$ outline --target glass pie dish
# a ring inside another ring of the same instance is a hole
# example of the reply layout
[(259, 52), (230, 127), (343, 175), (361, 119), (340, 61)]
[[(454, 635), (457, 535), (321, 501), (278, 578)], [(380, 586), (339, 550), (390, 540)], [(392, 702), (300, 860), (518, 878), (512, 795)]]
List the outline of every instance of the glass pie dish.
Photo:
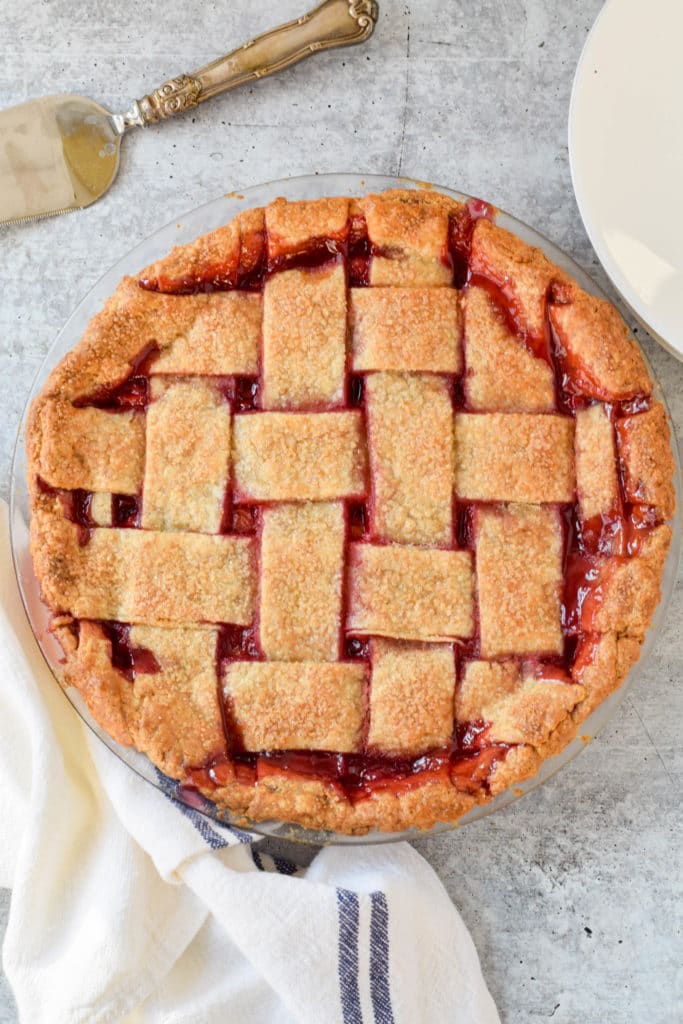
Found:
[[(358, 196), (394, 188), (426, 187), (421, 183), (386, 177), (347, 175), (328, 175), (281, 181), (230, 194), (201, 207), (146, 239), (109, 270), (79, 305), (55, 341), (33, 385), (28, 404), (40, 392), (50, 371), (77, 342), (86, 326), (124, 274), (134, 274), (163, 255), (174, 245), (185, 243), (224, 224), (242, 210), (267, 203), (284, 193), (290, 201), (328, 196)], [(61, 650), (49, 629), (50, 615), (41, 600), (30, 557), (28, 539), (29, 505), (25, 443), (27, 417), (25, 413), (18, 436), (12, 474), (11, 501), (11, 531), (14, 560), (23, 600), (36, 638), (54, 675), (60, 676)], [(626, 684), (600, 705), (582, 726), (582, 737), (573, 740), (560, 754), (545, 761), (536, 776), (495, 797), (491, 802), (477, 806), (457, 822), (461, 824), (478, 819), (505, 805), (550, 777), (582, 749), (586, 736), (594, 736), (609, 718), (640, 671), (662, 625), (676, 575), (677, 554), (680, 547), (681, 516), (679, 511), (673, 524), (673, 538), (662, 581), (662, 598), (649, 628), (639, 661), (630, 673)], [(164, 777), (143, 754), (117, 744), (94, 722), (75, 689), (66, 692), (77, 711), (103, 742), (143, 778), (215, 820), (235, 824), (229, 813), (216, 807), (193, 790)], [(397, 833), (370, 832), (363, 835), (350, 836), (278, 822), (261, 822), (247, 825), (256, 833), (316, 844), (328, 842), (351, 843), (388, 841), (426, 834), (413, 829)], [(514, 232), (524, 242), (541, 248), (552, 262), (570, 274), (585, 291), (600, 296), (600, 292), (575, 263), (530, 228), (501, 212), (496, 222)], [(675, 485), (681, 509), (680, 464), (675, 465)], [(470, 198), (444, 188), (438, 191), (462, 202)], [(444, 822), (431, 829), (432, 834), (454, 827)], [(664, 400), (655, 379), (655, 397)]]

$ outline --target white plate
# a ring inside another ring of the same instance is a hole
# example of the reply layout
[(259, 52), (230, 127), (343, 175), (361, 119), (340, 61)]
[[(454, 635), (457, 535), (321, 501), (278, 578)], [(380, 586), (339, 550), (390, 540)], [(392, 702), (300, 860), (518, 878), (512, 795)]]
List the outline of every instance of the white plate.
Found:
[(683, 0), (608, 0), (589, 34), (575, 75), (569, 115), (569, 153), (573, 183), (578, 205), (591, 242), (609, 277), (637, 318), (672, 353), (683, 360)]

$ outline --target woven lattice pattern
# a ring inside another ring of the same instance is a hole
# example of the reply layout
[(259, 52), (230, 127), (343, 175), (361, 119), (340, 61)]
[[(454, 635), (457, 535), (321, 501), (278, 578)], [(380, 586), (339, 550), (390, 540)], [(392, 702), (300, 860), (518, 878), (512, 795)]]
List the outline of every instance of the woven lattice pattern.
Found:
[[(433, 755), (460, 792), (491, 792), (491, 778), (514, 749), (541, 755), (559, 729), (568, 739), (575, 723), (597, 703), (586, 667), (613, 659), (608, 691), (635, 657), (657, 593), (657, 569), (673, 499), (665, 457), (649, 458), (653, 438), (668, 446), (663, 409), (651, 400), (648, 374), (614, 311), (585, 296), (563, 273), (493, 224), (488, 207), (405, 197), (272, 204), (173, 254), (120, 288), (114, 307), (102, 314), (111, 346), (110, 366), (102, 366), (101, 327), (56, 381), (36, 409), (34, 557), (65, 646), (80, 666), (77, 683), (117, 737), (148, 751), (168, 772), (209, 785), (258, 782), (258, 752), (292, 773), (277, 751), (298, 752), (298, 775), (330, 776), (312, 751), (349, 755), (337, 772), (349, 800), (348, 766), (354, 765), (369, 793), (368, 771), (403, 778), (425, 769), (418, 759)], [(593, 343), (596, 323), (612, 354)]]

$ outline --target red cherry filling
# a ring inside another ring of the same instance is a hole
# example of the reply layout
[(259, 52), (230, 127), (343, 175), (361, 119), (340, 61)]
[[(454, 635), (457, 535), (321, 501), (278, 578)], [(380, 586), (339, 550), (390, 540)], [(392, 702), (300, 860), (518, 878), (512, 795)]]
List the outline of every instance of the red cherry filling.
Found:
[(219, 668), (224, 661), (239, 660), (258, 660), (262, 657), (257, 639), (256, 628), (252, 626), (242, 626), (230, 624), (226, 624), (220, 627), (218, 639), (217, 654), (217, 660)]
[(90, 539), (96, 524), (91, 516), (92, 492), (79, 489), (70, 491), (62, 490), (53, 491), (58, 495), (63, 508), (65, 517), (78, 526), (78, 541), (80, 546), (86, 545)]
[(626, 536), (625, 553), (629, 556), (637, 555), (643, 542), (651, 531), (662, 524), (662, 519), (657, 509), (647, 506), (630, 506), (626, 526)]
[(269, 275), (285, 270), (297, 268), (314, 268), (341, 261), (344, 256), (346, 247), (344, 241), (331, 238), (315, 238), (308, 241), (305, 246), (299, 250), (281, 252), (273, 256), (268, 260), (267, 271)]
[(350, 375), (348, 382), (348, 403), (350, 407), (357, 407), (362, 406), (364, 397), (364, 382), (362, 376), (354, 375)]
[(258, 291), (262, 289), (264, 281), (266, 241), (265, 232), (261, 230), (254, 230), (243, 233), (242, 237), (239, 263), (235, 282), (238, 289), (250, 291)]
[(145, 345), (130, 362), (131, 369), (129, 375), (117, 384), (110, 386), (104, 386), (89, 395), (79, 397), (72, 403), (77, 407), (91, 406), (112, 411), (145, 410), (150, 400), (150, 392), (148, 372), (158, 351), (158, 346), (154, 341)]
[(463, 206), (449, 216), (448, 249), (445, 259), (452, 269), (454, 288), (463, 289), (470, 280), (470, 256), (473, 232), (476, 221), (483, 218), (493, 220), (495, 215), (495, 209), (481, 199), (471, 198)]
[(486, 739), (491, 723), (481, 720), (476, 720), (458, 724), (456, 728), (456, 737), (457, 749), (464, 751), (471, 751), (480, 749), (485, 746), (487, 746)]
[(593, 555), (571, 554), (568, 559), (565, 571), (564, 596), (562, 607), (562, 626), (565, 634), (574, 636), (593, 631), (594, 616), (601, 603), (603, 594), (600, 561)]
[(490, 777), (497, 764), (504, 760), (510, 748), (508, 745), (499, 744), (471, 754), (464, 755), (451, 762), (450, 769), (450, 779), (455, 788), (462, 792), (475, 794), (481, 790), (488, 791)]
[(147, 648), (133, 646), (130, 639), (130, 625), (117, 622), (107, 622), (103, 621), (98, 624), (111, 644), (111, 662), (113, 667), (132, 682), (138, 673), (149, 674), (155, 674), (162, 671), (153, 653)]
[(134, 495), (112, 494), (112, 526), (122, 528), (136, 528), (140, 526), (141, 520), (141, 508), (140, 499)]
[(368, 524), (367, 510), (364, 504), (354, 503), (349, 503), (347, 512), (348, 520), (348, 531), (349, 539), (353, 541), (359, 540), (367, 534)]
[(230, 531), (232, 533), (247, 535), (254, 535), (257, 529), (259, 513), (258, 508), (251, 506), (245, 506), (232, 508)]
[(510, 747), (504, 744), (487, 745), (485, 741), (490, 722), (467, 722), (457, 728), (454, 742), (448, 747), (432, 751), (417, 757), (387, 757), (369, 751), (363, 754), (342, 754), (333, 752), (304, 750), (244, 752), (239, 749), (239, 737), (232, 736), (231, 756), (220, 755), (209, 759), (202, 765), (188, 770), (188, 778), (192, 784), (209, 789), (237, 781), (250, 786), (272, 775), (321, 781), (338, 789), (340, 795), (354, 802), (371, 796), (383, 790), (390, 790), (397, 794), (430, 782), (440, 781), (466, 792), (473, 792), (484, 786), (496, 763), (504, 759)]
[(260, 383), (258, 378), (246, 376), (214, 378), (214, 384), (227, 401), (231, 403), (234, 412), (250, 411), (258, 407)]
[(620, 509), (616, 508), (605, 514), (599, 514), (587, 520), (578, 520), (577, 525), (579, 547), (584, 551), (605, 556), (623, 554), (626, 540), (624, 518)]
[(455, 532), (456, 546), (460, 549), (474, 549), (475, 526), (474, 524), (475, 510), (474, 506), (467, 504), (456, 503), (455, 514)]
[(369, 240), (366, 221), (363, 215), (352, 215), (350, 222), (348, 245), (348, 278), (350, 287), (368, 286), (370, 282), (370, 266), (372, 255), (372, 246)]
[(510, 333), (518, 338), (531, 354), (553, 366), (549, 342), (545, 331), (541, 333), (535, 333), (529, 330), (527, 326), (525, 313), (512, 287), (498, 283), (480, 274), (471, 274), (469, 281), (470, 286), (484, 289), (493, 302), (501, 319)]
[(347, 637), (344, 646), (344, 654), (347, 659), (357, 659), (368, 660), (370, 656), (370, 647), (369, 640), (355, 637)]

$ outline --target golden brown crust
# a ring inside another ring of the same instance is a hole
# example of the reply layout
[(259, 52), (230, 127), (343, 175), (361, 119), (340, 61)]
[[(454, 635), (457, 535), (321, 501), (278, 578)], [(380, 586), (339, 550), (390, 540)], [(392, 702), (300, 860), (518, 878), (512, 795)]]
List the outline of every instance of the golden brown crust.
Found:
[(75, 409), (71, 403), (56, 399), (47, 399), (40, 408), (40, 428), (43, 439), (39, 454), (38, 473), (45, 482), (53, 487), (132, 494), (136, 494), (141, 488), (144, 472), (145, 438), (145, 422), (143, 417), (133, 412), (115, 414), (92, 407)]
[(433, 748), (446, 747), (450, 741), (453, 729), (453, 696), (455, 681), (455, 666), (453, 650), (450, 645), (438, 644), (417, 645), (394, 640), (378, 638), (372, 641), (372, 675), (370, 695), (370, 722), (368, 736), (368, 749), (390, 755), (416, 755)]
[(470, 637), (474, 631), (472, 552), (421, 548), (395, 545), (352, 544), (348, 564), (349, 609), (347, 631), (359, 635), (385, 636), (416, 641), (447, 641), (455, 637)]
[(461, 722), (481, 720), (490, 723), (486, 741), (516, 745), (525, 744), (540, 749), (584, 696), (586, 690), (580, 685), (573, 685), (562, 679), (540, 678), (528, 671), (524, 671), (518, 663), (477, 661), (467, 663), (456, 697), (456, 719)]
[(171, 774), (180, 774), (186, 765), (200, 763), (225, 751), (225, 740), (215, 678), (216, 629), (170, 629), (153, 626), (133, 625), (130, 631), (130, 640), (133, 647), (152, 652), (155, 664), (137, 670), (131, 688), (128, 721), (134, 745), (147, 754), (164, 771)]
[(364, 433), (360, 411), (349, 411), (314, 413), (246, 413), (234, 417), (233, 462), (236, 490), (241, 497), (254, 501), (324, 500), (365, 495), (366, 477)]
[(597, 515), (607, 514), (618, 507), (619, 495), (614, 431), (604, 405), (597, 403), (577, 412), (575, 436), (575, 458), (578, 500), (582, 519), (588, 520)]
[(143, 529), (219, 533), (230, 466), (230, 409), (228, 404), (210, 383), (200, 379), (182, 379), (163, 388), (163, 392), (148, 408), (146, 418), (146, 449), (142, 519)]
[(265, 210), (265, 225), (267, 236), (269, 257), (274, 258), (296, 251), (314, 238), (321, 238), (339, 240), (345, 238), (348, 228), (349, 200), (341, 197), (329, 198), (308, 201), (290, 202), (281, 197), (271, 203)]
[(453, 289), (441, 289), (437, 292), (427, 288), (374, 287), (351, 289), (349, 310), (352, 346), (352, 363), (355, 371), (390, 370), (408, 372), (458, 373), (461, 368), (460, 318), (457, 294)]
[(616, 431), (623, 470), (623, 481), (625, 497), (630, 502), (649, 505), (657, 509), (665, 520), (672, 517), (675, 505), (675, 496), (673, 482), (674, 464), (669, 430), (663, 406), (658, 401), (648, 411), (616, 420)]
[[(466, 294), (452, 291), (448, 219), (463, 215), (463, 206), (435, 193), (396, 190), (356, 201), (341, 198), (299, 203), (278, 200), (265, 210), (251, 210), (141, 272), (146, 288), (126, 278), (67, 358), (53, 371), (30, 413), (28, 439), (34, 566), (65, 654), (64, 683), (78, 688), (94, 717), (120, 743), (132, 743), (175, 779), (192, 778), (206, 795), (247, 822), (271, 817), (350, 834), (448, 823), (522, 779), (571, 741), (580, 722), (619, 686), (636, 660), (655, 605), (672, 533), (666, 524), (634, 533), (627, 556), (599, 557), (571, 681), (537, 658), (561, 650), (560, 610), (562, 537), (557, 503), (578, 504), (582, 519), (612, 514), (619, 498), (614, 435), (626, 502), (658, 522), (673, 514), (673, 461), (665, 412), (658, 402), (642, 413), (599, 404), (651, 394), (651, 382), (637, 347), (613, 307), (586, 294), (541, 253), (485, 219), (475, 221), (470, 265), (476, 281)], [(227, 762), (217, 675), (249, 747), (321, 748), (401, 757), (431, 754), (408, 775), (376, 780), (371, 792), (278, 768), (277, 759), (258, 758), (256, 786)], [(352, 219), (368, 229), (370, 288), (348, 290), (342, 265), (286, 270), (290, 257), (317, 245), (344, 254)], [(574, 390), (599, 401), (572, 417), (558, 415), (551, 365), (541, 358), (547, 311), (556, 337), (552, 354)], [(226, 479), (237, 502), (265, 503), (255, 536), (220, 535)], [(137, 371), (151, 376), (151, 404), (145, 413), (94, 407)], [(533, 502), (480, 509), (473, 517), (473, 552), (454, 550), (460, 526), (451, 502), (454, 481), (457, 501)], [(259, 620), (264, 662), (219, 653), (226, 629), (248, 632)], [(92, 491), (88, 543), (55, 489)], [(242, 412), (221, 377), (261, 378), (257, 410)], [(112, 526), (116, 495), (141, 496), (142, 530)], [(96, 619), (129, 622), (130, 671), (116, 669), (109, 627)], [(344, 502), (368, 502), (368, 537), (351, 545)], [(363, 411), (343, 409), (350, 371), (365, 374)], [(481, 734), (448, 765), (453, 723)], [(453, 652), (475, 633), (478, 618), (482, 653), (476, 662)], [(252, 287), (266, 266), (265, 296), (240, 289)], [(218, 787), (208, 782), (211, 763), (222, 764)], [(452, 412), (459, 385), (469, 411)], [(256, 559), (272, 569), (257, 587)], [(361, 651), (343, 661), (347, 636)]]
[(550, 262), (541, 250), (525, 244), (517, 236), (485, 219), (481, 219), (476, 222), (473, 234), (470, 265), (473, 274), (482, 276), (494, 282), (512, 303), (516, 318), (529, 334), (539, 337), (544, 333), (546, 296), (551, 282), (568, 280), (565, 274)]
[(121, 529), (94, 529), (87, 544), (82, 544), (78, 527), (54, 511), (35, 508), (31, 522), (31, 551), (43, 596), (52, 608), (80, 619), (97, 619), (160, 625), (206, 622), (226, 622), (249, 624), (254, 619), (256, 583), (254, 539), (246, 537)]
[(216, 791), (202, 790), (207, 795), (230, 809), (245, 822), (271, 819), (297, 822), (307, 828), (329, 830), (350, 834), (364, 834), (373, 829), (390, 832), (413, 828), (426, 829), (438, 822), (455, 822), (475, 806), (477, 801), (472, 795), (458, 790), (448, 780), (428, 779), (418, 785), (408, 784), (397, 792), (390, 789), (380, 789), (368, 797), (352, 802), (344, 797), (338, 788), (316, 780), (273, 774), (261, 780), (256, 787), (234, 783)]
[(455, 491), (460, 499), (489, 502), (500, 501), (540, 504), (571, 502), (575, 491), (575, 472), (573, 452), (574, 421), (569, 417), (554, 415), (539, 416), (522, 413), (455, 413)]
[(192, 325), (178, 335), (155, 356), (150, 370), (152, 374), (219, 376), (235, 374), (254, 376), (258, 375), (259, 345), (263, 312), (263, 300), (261, 295), (240, 291), (231, 291), (190, 297), (198, 308), (198, 314)]
[(367, 196), (358, 201), (357, 205), (364, 215), (370, 241), (378, 251), (371, 264), (369, 284), (383, 286), (390, 285), (407, 287), (446, 286), (451, 283), (451, 271), (446, 258), (448, 238), (448, 216), (460, 208), (459, 204), (437, 193), (409, 192), (398, 190), (390, 190), (379, 195)]
[(338, 658), (341, 621), (345, 529), (343, 503), (318, 502), (303, 504), (282, 504), (264, 509), (261, 543), (261, 579), (259, 613), (260, 640), (263, 653), (269, 659), (277, 661), (308, 661), (333, 662)]
[(433, 374), (373, 373), (366, 380), (366, 410), (369, 457), (373, 482), (372, 527), (376, 537), (396, 543), (429, 545), (448, 544), (453, 536), (451, 498), (453, 477), (452, 404), (446, 380)]
[(227, 224), (187, 244), (173, 248), (170, 254), (140, 272), (140, 281), (147, 288), (162, 292), (189, 291), (206, 286), (224, 286), (237, 283), (240, 271), (246, 272), (250, 270), (255, 251), (262, 242), (264, 227), (264, 212), (261, 208), (243, 212)]
[(550, 304), (549, 317), (561, 345), (566, 352), (579, 392), (595, 398), (609, 401), (629, 399), (639, 394), (650, 394), (651, 382), (641, 353), (616, 309), (607, 301), (588, 294), (572, 283), (562, 290), (563, 304)]
[(346, 287), (343, 267), (337, 266), (332, 270), (291, 270), (277, 274), (266, 283), (264, 291), (262, 359), (263, 363), (263, 385), (262, 408), (267, 409), (287, 409), (341, 405), (344, 397), (346, 350)]
[(496, 796), (515, 784), (532, 778), (538, 771), (545, 757), (531, 746), (523, 745), (512, 748), (505, 757), (495, 763), (489, 781), (490, 796)]
[(609, 633), (586, 638), (578, 651), (572, 671), (572, 677), (584, 687), (585, 697), (573, 710), (572, 716), (577, 725), (582, 722), (612, 693), (623, 683), (630, 669), (640, 656), (641, 638)]
[(660, 551), (648, 547), (636, 556), (625, 559), (616, 558), (604, 560), (597, 569), (596, 588), (602, 597), (592, 618), (592, 631), (599, 633), (615, 632), (620, 635), (642, 638), (660, 599), (660, 573), (657, 561)]
[(332, 750), (344, 753), (358, 751), (361, 745), (363, 718), (363, 687), (366, 671), (364, 663), (313, 662), (245, 662), (236, 661), (229, 664), (225, 673), (224, 690), (233, 712), (233, 722), (246, 750)]
[(474, 286), (469, 289), (464, 300), (464, 319), (466, 366), (465, 386), (469, 406), (473, 409), (491, 412), (516, 412), (533, 413), (554, 411), (555, 405), (553, 372), (550, 365), (532, 354), (508, 328), (500, 311), (484, 289)]
[(60, 642), (67, 653), (65, 676), (66, 683), (78, 689), (92, 715), (101, 726), (119, 743), (129, 746), (133, 742), (129, 725), (130, 684), (120, 672), (113, 667), (111, 657), (111, 643), (107, 640), (98, 624), (85, 621), (80, 624), (77, 644), (70, 649), (65, 645), (67, 641), (58, 633)]
[(479, 509), (476, 519), (476, 557), (481, 647), (484, 658), (538, 652), (560, 654), (562, 650), (560, 591), (562, 578), (562, 544), (559, 518), (555, 510), (531, 505), (510, 505)]

